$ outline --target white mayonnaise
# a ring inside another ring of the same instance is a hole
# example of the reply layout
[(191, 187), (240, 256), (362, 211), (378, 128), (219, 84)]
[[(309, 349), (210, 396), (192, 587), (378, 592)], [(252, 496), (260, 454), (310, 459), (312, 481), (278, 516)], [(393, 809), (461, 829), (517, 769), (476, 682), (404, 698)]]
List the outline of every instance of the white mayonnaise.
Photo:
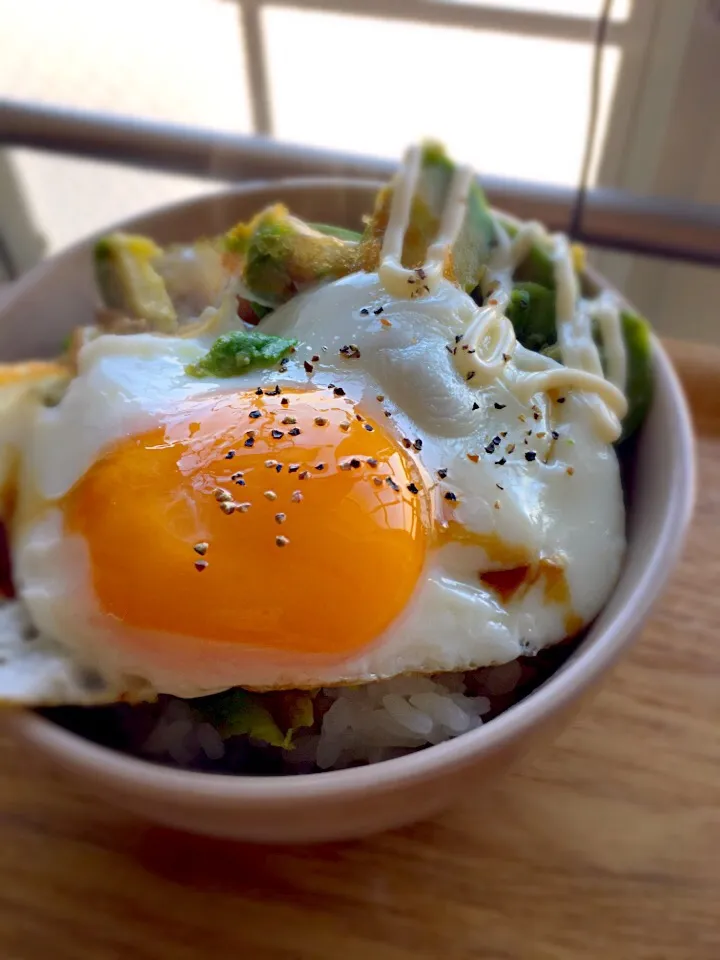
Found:
[(472, 167), (458, 167), (453, 176), (441, 220), (438, 236), (428, 249), (425, 263), (420, 268), (408, 269), (402, 266), (402, 253), (405, 234), (410, 220), (412, 201), (420, 175), (421, 157), (420, 149), (416, 146), (408, 150), (394, 187), (389, 218), (382, 246), (379, 270), (381, 281), (388, 292), (393, 296), (406, 297), (410, 288), (412, 297), (434, 294), (443, 276), (444, 265), (448, 252), (455, 243), (463, 226), (473, 174)]
[[(627, 411), (626, 397), (627, 359), (622, 335), (620, 310), (615, 298), (607, 291), (593, 301), (581, 298), (568, 239), (561, 235), (550, 236), (539, 222), (523, 224), (512, 241), (501, 224), (495, 221), (497, 245), (480, 286), (487, 302), (480, 308), (469, 298), (464, 313), (468, 325), (454, 353), (457, 368), (465, 378), (481, 388), (500, 378), (524, 402), (536, 394), (574, 389), (585, 394), (599, 438), (612, 443), (622, 435), (621, 422)], [(410, 285), (413, 298), (434, 295), (447, 258), (462, 229), (473, 175), (471, 168), (458, 167), (450, 186), (437, 237), (429, 247), (424, 265), (412, 270), (402, 266), (403, 241), (410, 222), (412, 203), (422, 168), (420, 148), (412, 147), (395, 179), (388, 224), (381, 253), (379, 279), (391, 296), (406, 296)], [(535, 244), (542, 246), (552, 258), (556, 291), (556, 326), (562, 365), (547, 357), (529, 369), (508, 368), (508, 363), (519, 348), (512, 324), (506, 314), (513, 288), (513, 274)], [(596, 320), (601, 334), (608, 372), (606, 377), (592, 331), (592, 322)]]

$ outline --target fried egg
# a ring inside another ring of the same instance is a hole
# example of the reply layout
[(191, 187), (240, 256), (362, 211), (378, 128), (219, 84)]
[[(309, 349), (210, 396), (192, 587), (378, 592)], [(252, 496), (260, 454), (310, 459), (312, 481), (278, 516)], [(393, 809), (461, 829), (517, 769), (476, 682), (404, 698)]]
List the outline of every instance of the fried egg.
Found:
[[(422, 300), (390, 296), (375, 273), (357, 273), (294, 298), (263, 321), (263, 332), (297, 338), (298, 348), (281, 366), (228, 379), (194, 378), (185, 369), (204, 355), (213, 337), (100, 336), (81, 348), (77, 375), (55, 407), (29, 400), (14, 441), (19, 468), (10, 539), (16, 595), (33, 628), (1, 631), (0, 693), (4, 699), (50, 702), (153, 698), (158, 692), (190, 697), (233, 687), (275, 689), (357, 684), (404, 674), (463, 670), (506, 662), (574, 635), (598, 613), (618, 575), (625, 545), (623, 500), (616, 453), (592, 428), (590, 406), (581, 394), (539, 394), (522, 403), (503, 377), (481, 387), (459, 374), (452, 354), (467, 325), (468, 296), (446, 279)], [(523, 369), (524, 352), (518, 349), (507, 366)]]

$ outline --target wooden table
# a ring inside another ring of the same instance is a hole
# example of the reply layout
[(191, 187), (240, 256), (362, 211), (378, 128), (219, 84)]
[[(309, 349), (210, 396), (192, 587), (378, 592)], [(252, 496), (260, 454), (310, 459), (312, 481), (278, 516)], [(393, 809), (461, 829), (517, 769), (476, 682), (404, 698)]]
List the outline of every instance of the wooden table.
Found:
[(720, 349), (672, 343), (671, 350), (691, 396), (699, 432), (700, 483), (697, 515), (683, 562), (640, 642), (618, 667), (595, 702), (557, 742), (497, 785), (494, 812), (478, 814), (471, 801), (437, 820), (360, 843), (305, 849), (265, 849), (211, 841), (145, 825), (80, 795), (48, 773), (31, 769), (12, 743), (0, 742), (0, 957), (10, 960), (97, 960), (291, 958), (406, 960), (424, 958), (527, 960), (718, 960), (720, 953)]

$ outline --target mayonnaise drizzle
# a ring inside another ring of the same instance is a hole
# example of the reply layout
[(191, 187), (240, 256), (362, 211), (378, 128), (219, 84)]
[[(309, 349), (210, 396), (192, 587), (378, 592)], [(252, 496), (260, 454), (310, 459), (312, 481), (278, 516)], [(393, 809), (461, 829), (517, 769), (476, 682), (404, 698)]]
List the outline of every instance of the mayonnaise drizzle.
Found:
[(443, 276), (445, 261), (450, 251), (457, 240), (463, 225), (468, 202), (469, 192), (474, 173), (471, 167), (458, 167), (453, 174), (443, 211), (437, 237), (427, 250), (425, 263), (419, 268), (409, 269), (402, 266), (402, 254), (404, 239), (410, 220), (412, 201), (417, 188), (421, 167), (421, 150), (415, 146), (408, 150), (395, 182), (388, 223), (383, 241), (378, 272), (380, 279), (388, 293), (397, 297), (406, 297), (410, 285), (412, 298), (434, 293)]
[[(573, 389), (584, 393), (600, 438), (613, 443), (622, 434), (621, 422), (626, 413), (627, 356), (622, 334), (620, 311), (616, 298), (606, 291), (593, 301), (581, 298), (568, 239), (561, 235), (550, 236), (541, 224), (533, 222), (522, 225), (512, 240), (503, 226), (495, 220), (496, 246), (480, 286), (487, 303), (479, 308), (469, 297), (463, 314), (468, 326), (454, 353), (455, 365), (466, 380), (483, 387), (502, 377), (518, 398), (528, 403), (537, 394)], [(382, 283), (390, 295), (407, 298), (410, 285), (412, 298), (432, 294), (442, 279), (445, 261), (462, 230), (473, 172), (469, 167), (459, 167), (452, 178), (437, 237), (428, 249), (425, 265), (415, 270), (404, 268), (401, 261), (404, 238), (410, 221), (412, 202), (421, 172), (421, 150), (411, 147), (396, 178), (378, 273)], [(536, 244), (544, 247), (552, 259), (556, 291), (556, 329), (562, 364), (539, 354), (532, 354), (517, 343), (513, 326), (506, 313), (511, 298), (514, 271)], [(607, 378), (592, 331), (593, 319), (597, 322), (605, 352)]]
[(625, 391), (627, 384), (627, 356), (622, 334), (621, 316), (617, 298), (611, 294), (604, 292), (595, 300), (588, 301), (587, 305), (591, 318), (597, 321), (604, 347), (607, 372), (607, 377), (620, 391)]

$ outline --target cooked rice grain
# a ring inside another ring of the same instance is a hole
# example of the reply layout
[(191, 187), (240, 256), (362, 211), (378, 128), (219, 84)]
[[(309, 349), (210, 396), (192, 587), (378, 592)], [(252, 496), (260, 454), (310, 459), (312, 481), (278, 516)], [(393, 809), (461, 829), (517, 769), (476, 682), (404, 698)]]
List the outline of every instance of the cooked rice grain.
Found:
[[(319, 733), (299, 733), (293, 749), (284, 751), (283, 758), (291, 772), (337, 769), (361, 763), (376, 762), (449, 739), (480, 725), (483, 716), (491, 710), (490, 700), (483, 696), (471, 696), (466, 693), (463, 674), (447, 674), (432, 679), (424, 677), (401, 677), (357, 687), (329, 688), (321, 691), (321, 695), (331, 702), (322, 719)], [(199, 719), (190, 702), (172, 697), (168, 702), (142, 748), (144, 754), (158, 758), (167, 758), (181, 766), (193, 765), (204, 760), (220, 761), (225, 753), (225, 746), (217, 730), (207, 721)]]

